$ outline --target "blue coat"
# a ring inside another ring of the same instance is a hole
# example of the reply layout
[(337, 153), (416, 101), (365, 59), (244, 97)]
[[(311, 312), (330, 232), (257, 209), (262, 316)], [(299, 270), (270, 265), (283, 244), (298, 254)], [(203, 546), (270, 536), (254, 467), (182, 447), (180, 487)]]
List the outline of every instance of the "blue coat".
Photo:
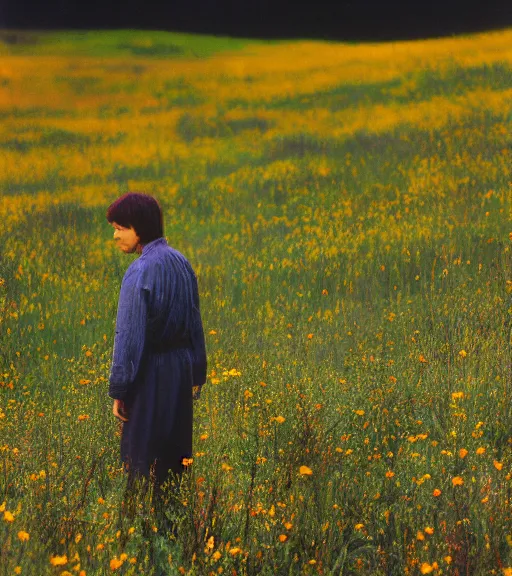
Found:
[(148, 476), (153, 465), (157, 478), (164, 479), (169, 469), (177, 473), (183, 470), (182, 459), (192, 457), (192, 386), (205, 384), (207, 366), (204, 335), (200, 312), (197, 280), (191, 265), (181, 253), (168, 245), (165, 238), (160, 238), (145, 245), (139, 258), (133, 261), (124, 275), (119, 296), (112, 364), (109, 380), (109, 397), (125, 401), (128, 421), (124, 423), (121, 442), (121, 458), (129, 471)]

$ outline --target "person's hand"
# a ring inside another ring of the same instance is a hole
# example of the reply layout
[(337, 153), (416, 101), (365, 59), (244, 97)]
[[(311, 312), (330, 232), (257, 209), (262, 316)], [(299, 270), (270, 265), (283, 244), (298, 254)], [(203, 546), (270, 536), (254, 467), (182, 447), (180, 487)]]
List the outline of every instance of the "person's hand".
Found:
[(120, 400), (115, 399), (113, 405), (113, 413), (115, 417), (124, 422), (128, 421), (126, 408), (124, 402)]
[(192, 390), (192, 394), (193, 400), (198, 400), (200, 397), (201, 390), (201, 386), (193, 386)]

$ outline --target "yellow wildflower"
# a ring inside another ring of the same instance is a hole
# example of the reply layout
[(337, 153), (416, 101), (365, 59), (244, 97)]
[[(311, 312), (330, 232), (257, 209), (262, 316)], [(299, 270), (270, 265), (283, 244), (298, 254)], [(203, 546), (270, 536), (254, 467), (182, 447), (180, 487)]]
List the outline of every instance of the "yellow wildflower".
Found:
[(55, 555), (50, 558), (50, 563), (54, 566), (61, 566), (67, 564), (68, 560), (66, 555)]
[(9, 511), (5, 510), (4, 513), (4, 520), (7, 522), (13, 522), (15, 518), (13, 514)]

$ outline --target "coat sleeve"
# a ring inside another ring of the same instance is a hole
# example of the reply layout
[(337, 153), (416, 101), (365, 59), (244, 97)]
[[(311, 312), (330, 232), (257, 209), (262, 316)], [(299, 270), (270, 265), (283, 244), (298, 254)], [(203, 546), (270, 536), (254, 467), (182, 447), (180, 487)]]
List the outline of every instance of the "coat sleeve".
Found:
[(142, 287), (141, 272), (137, 267), (131, 266), (127, 271), (122, 281), (119, 298), (115, 332), (115, 337), (111, 369), (109, 379), (109, 396), (114, 399), (125, 400), (130, 388), (136, 377), (144, 353), (149, 291)]
[(202, 386), (206, 382), (207, 366), (207, 361), (204, 332), (200, 312), (199, 297), (197, 279), (194, 273), (192, 273), (193, 305), (192, 317), (191, 336), (193, 355), (193, 386)]

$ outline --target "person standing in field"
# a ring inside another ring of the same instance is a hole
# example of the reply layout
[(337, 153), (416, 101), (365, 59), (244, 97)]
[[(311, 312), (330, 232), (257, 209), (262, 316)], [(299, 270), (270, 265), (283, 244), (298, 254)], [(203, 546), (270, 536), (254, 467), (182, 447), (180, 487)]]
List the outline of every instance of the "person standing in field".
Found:
[(113, 400), (113, 414), (122, 422), (121, 459), (128, 474), (128, 489), (140, 479), (149, 479), (153, 487), (153, 496), (171, 476), (181, 474), (192, 454), (193, 399), (198, 399), (206, 377), (207, 364), (204, 334), (200, 312), (197, 278), (189, 262), (179, 251), (169, 246), (163, 235), (163, 218), (160, 206), (154, 198), (146, 194), (132, 192), (123, 195), (108, 207), (106, 217), (114, 229), (114, 240), (120, 250), (127, 254), (138, 253), (139, 257), (130, 264), (122, 280), (118, 304), (113, 353), (108, 394)]

